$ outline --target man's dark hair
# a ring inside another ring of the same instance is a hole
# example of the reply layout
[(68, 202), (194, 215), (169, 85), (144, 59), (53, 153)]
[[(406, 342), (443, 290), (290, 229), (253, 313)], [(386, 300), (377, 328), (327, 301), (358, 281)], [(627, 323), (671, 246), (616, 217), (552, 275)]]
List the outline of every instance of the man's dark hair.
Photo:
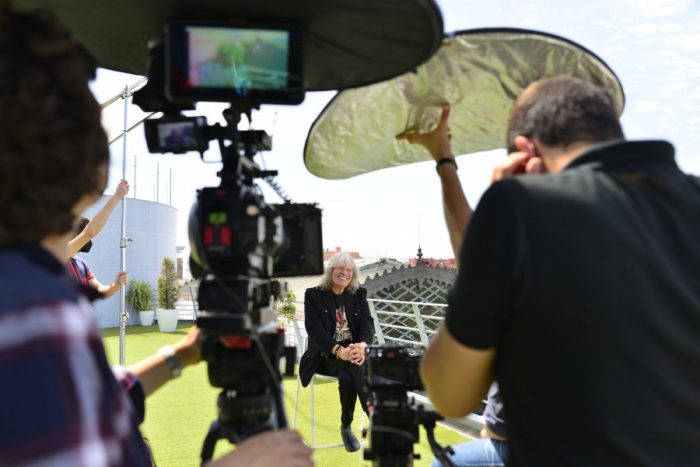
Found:
[(583, 80), (569, 76), (557, 76), (534, 82), (517, 100), (510, 114), (507, 136), (507, 146), (510, 152), (515, 151), (514, 140), (516, 136), (521, 135), (538, 139), (545, 145), (556, 147), (565, 147), (577, 142), (595, 143), (625, 138), (612, 100), (603, 89)]
[(0, 247), (34, 243), (49, 235), (64, 234), (73, 230), (75, 219), (72, 209), (84, 195), (99, 195), (104, 189), (109, 158), (107, 138), (100, 121), (100, 108), (88, 86), (88, 81), (95, 77), (96, 63), (86, 50), (75, 42), (50, 13), (42, 12), (28, 14), (15, 12), (5, 5), (0, 11)]

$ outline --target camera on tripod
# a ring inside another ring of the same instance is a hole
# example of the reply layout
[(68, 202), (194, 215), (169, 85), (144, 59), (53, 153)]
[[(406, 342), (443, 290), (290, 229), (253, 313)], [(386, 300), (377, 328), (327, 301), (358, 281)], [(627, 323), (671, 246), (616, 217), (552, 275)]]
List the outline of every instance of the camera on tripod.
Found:
[(378, 394), (385, 395), (412, 390), (419, 390), (423, 388), (419, 373), (419, 363), (423, 352), (402, 346), (388, 346), (369, 346), (367, 352), (368, 370), (366, 376), (366, 384), (369, 390)]
[(373, 461), (373, 465), (381, 467), (401, 467), (413, 465), (413, 460), (419, 456), (413, 452), (413, 444), (419, 442), (419, 426), (423, 425), (426, 431), (429, 443), (434, 454), (444, 466), (448, 467), (453, 465), (447, 455), (452, 448), (444, 448), (437, 443), (434, 436), (436, 422), (443, 419), (440, 415), (417, 402), (414, 397), (409, 397), (407, 391), (421, 391), (423, 387), (419, 372), (419, 364), (423, 351), (396, 345), (368, 346), (366, 352), (367, 370), (365, 374), (365, 386), (370, 395), (369, 400), (370, 409), (369, 448), (364, 451), (364, 459)]
[[(220, 186), (200, 189), (189, 216), (190, 262), (193, 275), (200, 279), (197, 324), (203, 331), (202, 356), (207, 360), (210, 384), (223, 388), (218, 398), (218, 415), (205, 439), (201, 457), (203, 463), (211, 458), (217, 439), (225, 438), (234, 443), (265, 430), (287, 427), (282, 402), (279, 363), (284, 337), (277, 329), (271, 301), (284, 293), (283, 286), (271, 278), (301, 275), (314, 275), (323, 273), (321, 210), (314, 204), (295, 204), (278, 192), (285, 203), (268, 205), (255, 181), (260, 178), (270, 181), (278, 172), (261, 169), (252, 159), (258, 152), (272, 149), (272, 139), (263, 131), (237, 129), (243, 114), (251, 121), (251, 111), (266, 103), (298, 105), (304, 98), (302, 67), (302, 28), (279, 25), (254, 25), (234, 23), (172, 21), (165, 29), (164, 40), (150, 44), (149, 55), (148, 84), (134, 95), (134, 102), (147, 112), (163, 112), (163, 118), (145, 121), (145, 131), (149, 152), (199, 152), (203, 156), (212, 140), (218, 140), (222, 162)], [(207, 125), (205, 117), (181, 115), (184, 110), (193, 110), (196, 101), (228, 102), (232, 105), (223, 112), (227, 125)]]

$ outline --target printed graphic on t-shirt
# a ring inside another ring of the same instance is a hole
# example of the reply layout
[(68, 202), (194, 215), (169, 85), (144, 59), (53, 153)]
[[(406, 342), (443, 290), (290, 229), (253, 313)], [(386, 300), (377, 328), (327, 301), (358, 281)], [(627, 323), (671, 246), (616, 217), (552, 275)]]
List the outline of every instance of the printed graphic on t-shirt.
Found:
[(340, 342), (352, 338), (350, 330), (348, 324), (344, 306), (342, 306), (337, 308), (336, 313), (336, 326), (334, 338), (335, 342)]

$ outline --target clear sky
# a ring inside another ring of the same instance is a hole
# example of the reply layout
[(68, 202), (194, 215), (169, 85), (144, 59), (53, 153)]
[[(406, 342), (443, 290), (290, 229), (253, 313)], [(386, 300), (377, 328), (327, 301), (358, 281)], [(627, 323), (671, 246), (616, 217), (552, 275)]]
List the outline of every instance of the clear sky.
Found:
[[(670, 140), (676, 146), (678, 162), (685, 171), (700, 174), (700, 82), (700, 2), (689, 0), (562, 0), (469, 2), (465, 0), (443, 0), (438, 2), (442, 10), (446, 32), (483, 27), (517, 27), (553, 33), (574, 41), (594, 52), (613, 69), (622, 82), (626, 95), (626, 107), (621, 120), (628, 139), (662, 138)], [(432, 161), (379, 171), (340, 181), (323, 180), (310, 174), (303, 165), (303, 148), (309, 127), (335, 92), (308, 93), (302, 106), (266, 106), (253, 115), (253, 128), (266, 130), (273, 135), (273, 151), (257, 156), (258, 163), (280, 171), (279, 182), (294, 202), (318, 202), (324, 213), (323, 225), (324, 247), (358, 251), (368, 257), (386, 256), (402, 258), (414, 257), (419, 241), (425, 255), (431, 257), (452, 257), (442, 214), (439, 182)], [(142, 130), (137, 129), (128, 136), (126, 174), (139, 198), (170, 203), (169, 179), (173, 178), (172, 203), (178, 210), (178, 245), (187, 245), (187, 218), (197, 187), (218, 185), (216, 173), (221, 164), (201, 162), (198, 154), (175, 155), (151, 155), (146, 149)], [(504, 151), (459, 156), (459, 173), (470, 203), (474, 206), (487, 186), (492, 165), (505, 156)], [(101, 70), (92, 89), (101, 102), (119, 93), (124, 86), (136, 82), (140, 77)], [(108, 193), (112, 192), (122, 173), (122, 142), (112, 144), (112, 161)], [(223, 105), (199, 104), (197, 114), (207, 115), (210, 124), (219, 121)], [(123, 104), (117, 103), (107, 116), (107, 126), (114, 131), (121, 129)], [(262, 183), (268, 202), (277, 202), (278, 198)], [(218, 160), (218, 148), (206, 153), (207, 160)], [(133, 118), (138, 114), (133, 106), (129, 111)], [(158, 166), (160, 183), (156, 183)]]

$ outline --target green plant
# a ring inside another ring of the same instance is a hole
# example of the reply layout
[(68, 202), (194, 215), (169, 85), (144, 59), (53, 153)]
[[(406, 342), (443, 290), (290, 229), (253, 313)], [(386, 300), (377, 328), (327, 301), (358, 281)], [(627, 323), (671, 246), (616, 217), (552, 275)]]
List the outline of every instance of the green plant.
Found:
[(163, 309), (175, 309), (175, 304), (177, 300), (178, 288), (176, 280), (176, 275), (174, 263), (170, 258), (165, 257), (162, 262), (161, 275), (158, 280), (158, 295), (159, 307)]
[(152, 303), (154, 299), (154, 295), (149, 282), (142, 280), (135, 279), (130, 281), (126, 294), (126, 301), (133, 311), (145, 311), (152, 310)]
[(296, 297), (292, 289), (287, 289), (286, 294), (280, 299), (275, 302), (275, 310), (278, 317), (284, 319), (285, 321), (289, 321), (295, 318), (296, 314), (296, 307), (295, 303)]

